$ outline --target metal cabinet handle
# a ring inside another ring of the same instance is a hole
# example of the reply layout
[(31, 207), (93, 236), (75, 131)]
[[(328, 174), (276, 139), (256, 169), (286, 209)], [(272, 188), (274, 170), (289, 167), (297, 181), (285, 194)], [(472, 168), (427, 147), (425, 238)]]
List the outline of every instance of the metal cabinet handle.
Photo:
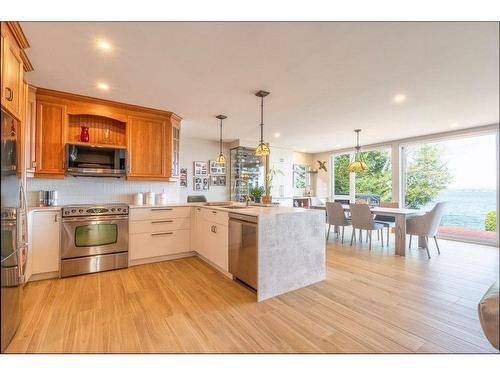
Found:
[(217, 214), (217, 211), (212, 210), (213, 215), (214, 214)]
[(58, 215), (56, 212), (55, 216), (55, 220), (53, 221), (58, 222)]
[(173, 208), (151, 208), (151, 211), (169, 211), (173, 210)]
[(217, 233), (217, 227), (214, 225), (212, 225), (211, 228), (211, 232), (216, 233)]
[(6, 100), (8, 101), (12, 101), (13, 99), (13, 90), (11, 88), (7, 87), (5, 89), (7, 93), (8, 91), (8, 95), (6, 95)]
[(151, 236), (156, 236), (171, 235), (174, 233), (172, 232), (160, 232), (158, 233), (152, 233)]
[(174, 221), (172, 220), (161, 220), (157, 221), (152, 221), (151, 224), (156, 224), (167, 223), (171, 223)]

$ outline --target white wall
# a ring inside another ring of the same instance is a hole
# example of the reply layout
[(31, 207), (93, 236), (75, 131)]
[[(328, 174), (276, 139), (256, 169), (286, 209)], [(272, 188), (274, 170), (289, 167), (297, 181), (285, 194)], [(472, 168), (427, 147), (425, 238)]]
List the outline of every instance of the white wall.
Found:
[[(192, 177), (193, 161), (198, 160), (208, 161), (216, 158), (219, 152), (218, 142), (186, 137), (181, 137), (180, 167), (188, 169), (188, 188), (180, 188), (179, 182), (154, 182), (128, 181), (124, 179), (89, 177), (67, 177), (61, 180), (53, 179), (35, 179), (29, 178), (27, 182), (27, 198), (29, 206), (38, 206), (38, 190), (58, 190), (58, 205), (105, 203), (132, 203), (134, 194), (138, 192), (151, 192), (160, 193), (164, 190), (167, 194), (168, 202), (185, 202), (188, 194), (205, 194), (208, 200), (212, 201), (229, 200), (229, 180), (225, 187), (210, 187), (209, 191), (199, 192), (192, 191), (193, 182)], [(224, 149), (225, 154), (229, 161), (228, 149)]]
[(193, 161), (204, 161), (208, 163), (209, 160), (215, 160), (219, 153), (219, 142), (187, 137), (181, 139), (180, 158), (180, 168), (187, 168), (187, 176), (188, 188), (183, 188), (179, 187), (179, 198), (181, 202), (185, 202), (188, 195), (205, 195), (209, 201), (224, 201), (229, 200), (229, 150), (225, 144), (223, 148), (223, 152), (226, 158), (226, 187), (214, 186), (210, 186), (209, 191), (193, 191)]

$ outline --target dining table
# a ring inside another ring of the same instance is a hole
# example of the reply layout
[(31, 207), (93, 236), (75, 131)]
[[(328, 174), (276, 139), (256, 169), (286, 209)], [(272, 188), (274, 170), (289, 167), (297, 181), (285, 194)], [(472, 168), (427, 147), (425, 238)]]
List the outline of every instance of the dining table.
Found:
[[(370, 211), (375, 215), (391, 216), (395, 218), (395, 254), (401, 256), (405, 256), (406, 244), (406, 239), (407, 235), (406, 230), (406, 220), (411, 217), (422, 215), (426, 213), (426, 211), (416, 209), (370, 206)], [(418, 243), (419, 247), (425, 247), (425, 239), (423, 236), (419, 236)], [(309, 207), (312, 209), (321, 209), (326, 210), (326, 205), (315, 205)], [(350, 206), (344, 203), (342, 206), (345, 212), (350, 212)]]

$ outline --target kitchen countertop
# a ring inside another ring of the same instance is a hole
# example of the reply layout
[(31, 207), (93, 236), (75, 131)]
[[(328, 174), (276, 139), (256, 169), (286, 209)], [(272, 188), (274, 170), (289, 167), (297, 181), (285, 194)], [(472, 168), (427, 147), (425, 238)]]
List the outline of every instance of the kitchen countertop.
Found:
[(317, 210), (311, 210), (303, 208), (286, 207), (276, 206), (260, 206), (252, 205), (247, 208), (244, 203), (242, 204), (231, 202), (231, 206), (240, 206), (245, 208), (237, 209), (233, 209), (221, 206), (209, 205), (205, 203), (171, 203), (164, 205), (129, 205), (130, 209), (152, 208), (185, 207), (198, 207), (206, 209), (221, 211), (231, 213), (235, 213), (252, 216), (273, 215), (297, 213), (297, 214), (308, 213), (318, 215), (324, 215), (324, 212)]

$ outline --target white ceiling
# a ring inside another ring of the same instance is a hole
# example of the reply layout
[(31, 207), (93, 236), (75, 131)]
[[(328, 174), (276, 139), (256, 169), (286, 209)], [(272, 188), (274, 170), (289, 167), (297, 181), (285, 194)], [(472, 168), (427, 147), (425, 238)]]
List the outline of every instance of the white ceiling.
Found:
[[(354, 146), (354, 128), (362, 128), (361, 141), (365, 144), (449, 130), (453, 123), (460, 128), (499, 122), (499, 23), (456, 22), (452, 23), (308, 23), (221, 23), (129, 22), (81, 23), (23, 22), (22, 26), (31, 45), (28, 54), (36, 70), (28, 74), (29, 82), (38, 86), (172, 111), (183, 117), (183, 135), (212, 139), (218, 139), (218, 120), (214, 117), (220, 113), (226, 114), (224, 139), (259, 140), (259, 99), (252, 94), (261, 88), (272, 93), (265, 100), (265, 141), (310, 153)], [(98, 38), (107, 39), (114, 47), (106, 54), (95, 46)], [(111, 86), (107, 93), (96, 88), (96, 81), (105, 81)], [(393, 103), (393, 96), (404, 92), (408, 100), (399, 104)], [(282, 133), (279, 139), (274, 138), (275, 131)]]

